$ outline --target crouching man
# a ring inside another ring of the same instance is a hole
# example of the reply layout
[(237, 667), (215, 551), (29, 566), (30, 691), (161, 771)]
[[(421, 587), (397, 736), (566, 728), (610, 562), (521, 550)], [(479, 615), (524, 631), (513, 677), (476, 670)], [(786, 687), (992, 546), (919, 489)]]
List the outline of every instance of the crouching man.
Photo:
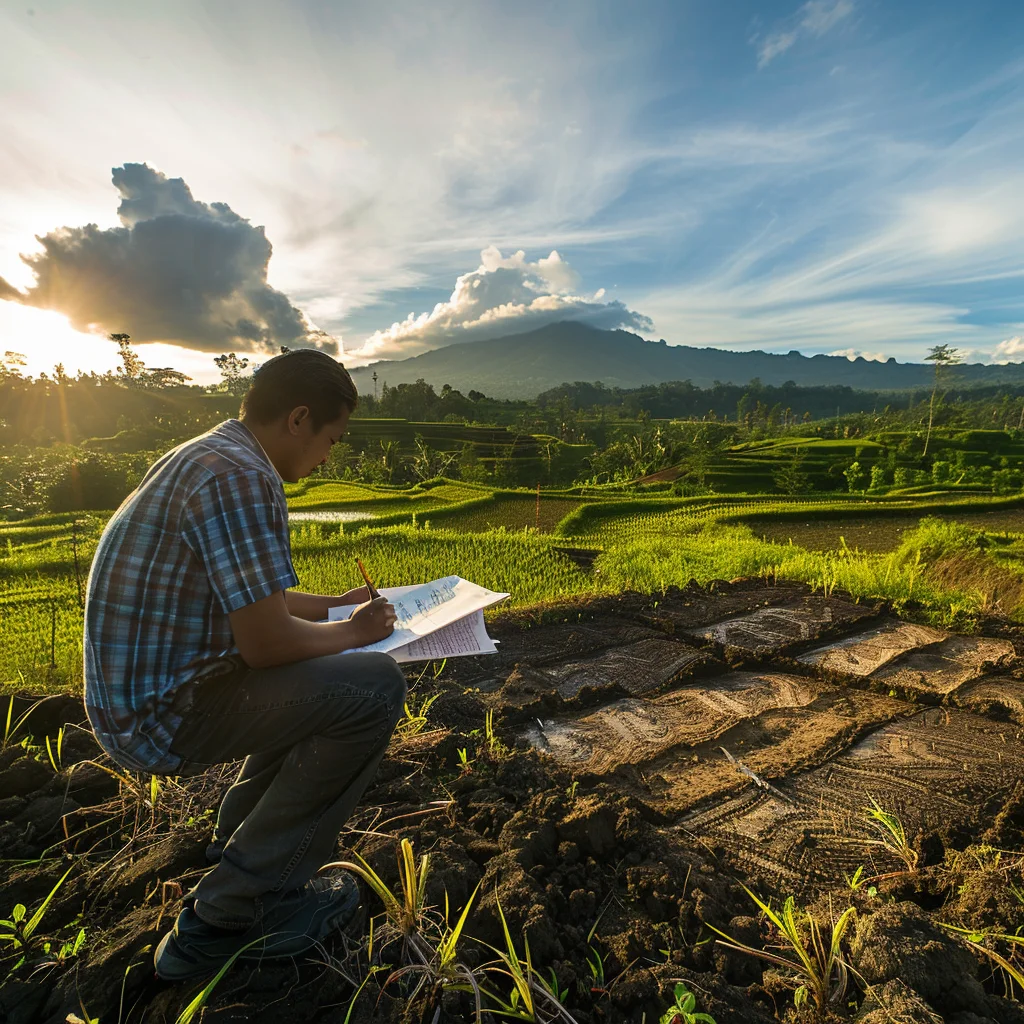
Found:
[[(341, 440), (358, 399), (354, 385), (345, 368), (322, 352), (301, 349), (272, 358), (257, 371), (239, 416), (180, 446), (159, 459), (105, 527), (90, 573), (84, 633), (86, 709), (98, 742), (118, 764), (138, 772), (177, 775), (244, 758), (239, 776), (222, 801), (208, 857), (215, 865), (186, 897), (184, 909), (155, 952), (156, 971), (163, 979), (178, 980), (211, 973), (246, 945), (245, 958), (285, 957), (299, 954), (351, 920), (358, 908), (358, 890), (352, 877), (315, 878), (318, 869), (332, 857), (339, 833), (375, 772), (403, 707), (406, 680), (388, 655), (340, 653), (381, 639), (393, 632), (395, 609), (382, 598), (368, 602), (365, 588), (332, 598), (296, 592), (282, 480), (296, 482), (326, 460), (331, 445)], [(363, 602), (348, 621), (323, 622), (331, 605)]]

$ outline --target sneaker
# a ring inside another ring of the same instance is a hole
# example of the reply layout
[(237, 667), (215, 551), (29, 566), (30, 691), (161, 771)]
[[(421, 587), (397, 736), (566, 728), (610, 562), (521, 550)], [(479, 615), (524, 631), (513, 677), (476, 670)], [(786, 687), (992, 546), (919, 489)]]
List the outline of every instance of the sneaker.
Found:
[(334, 931), (343, 929), (355, 919), (360, 903), (357, 882), (348, 872), (333, 876), (316, 878), (300, 889), (288, 894), (260, 921), (248, 929), (235, 931), (214, 927), (202, 921), (189, 901), (177, 918), (174, 929), (163, 937), (154, 954), (154, 962), (157, 976), (168, 981), (180, 981), (210, 974), (220, 969), (233, 957), (247, 961), (293, 957), (308, 951)]

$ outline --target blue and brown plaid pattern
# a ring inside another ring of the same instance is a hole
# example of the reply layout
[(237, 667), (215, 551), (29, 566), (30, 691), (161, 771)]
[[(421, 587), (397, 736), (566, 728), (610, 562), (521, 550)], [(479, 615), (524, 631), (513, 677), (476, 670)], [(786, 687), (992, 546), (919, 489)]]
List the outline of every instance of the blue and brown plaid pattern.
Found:
[(195, 679), (218, 666), (218, 660), (237, 653), (227, 614), (297, 583), (291, 559), (286, 503), (280, 479), (255, 436), (239, 420), (230, 420), (159, 458), (109, 521), (100, 540), (90, 573), (85, 614), (84, 654), (86, 711), (100, 743), (120, 764), (138, 771), (174, 773), (181, 761), (169, 748)]

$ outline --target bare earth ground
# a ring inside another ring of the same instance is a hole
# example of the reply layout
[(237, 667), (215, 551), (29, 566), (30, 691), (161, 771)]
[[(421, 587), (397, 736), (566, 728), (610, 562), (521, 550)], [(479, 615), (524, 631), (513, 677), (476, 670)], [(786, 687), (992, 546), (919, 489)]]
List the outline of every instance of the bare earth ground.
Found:
[[(634, 595), (504, 615), (491, 626), (502, 647), (498, 656), (449, 662), (436, 680), (428, 672), (415, 684), (414, 703), (437, 692), (423, 733), (395, 742), (338, 853), (356, 849), (396, 885), (395, 841), (402, 836), (433, 856), (427, 901), (459, 909), (482, 882), (466, 931), (475, 939), (502, 946), (495, 892), (516, 936), (527, 930), (534, 965), (556, 976), (575, 1021), (656, 1021), (667, 1007), (675, 980), (684, 979), (718, 1023), (771, 1021), (793, 1015), (791, 988), (763, 961), (718, 946), (704, 922), (759, 947), (770, 937), (743, 885), (778, 905), (787, 895), (827, 916), (855, 904), (850, 959), (861, 980), (835, 1014), (804, 1019), (1018, 1024), (1024, 1017), (1004, 975), (940, 923), (1012, 933), (1024, 924), (1024, 880), (1017, 851), (1024, 849), (1024, 630), (992, 619), (977, 636), (958, 636), (893, 618), (886, 608), (756, 580), (674, 590), (659, 599)], [(227, 770), (163, 786), (154, 809), (148, 780), (115, 780), (87, 732), (67, 730), (57, 773), (41, 744), (65, 722), (81, 722), (81, 705), (71, 698), (51, 698), (26, 723), (36, 747), (11, 744), (0, 756), (0, 914), (20, 901), (31, 915), (70, 866), (39, 927), (40, 936), (87, 934), (82, 951), (62, 959), (35, 946), (22, 966), (10, 951), (1, 963), (0, 1019), (16, 1024), (98, 1018), (100, 1022), (173, 1022), (202, 985), (166, 985), (152, 975), (151, 948), (174, 920), (183, 893), (204, 870), (211, 809), (231, 776)], [(311, 960), (236, 967), (218, 984), (204, 1012), (204, 1021), (345, 1021), (360, 960), (353, 940), (338, 940)], [(408, 1003), (409, 980), (384, 984), (384, 970), (362, 990), (350, 1020), (469, 1020), (472, 1001), (456, 992)], [(878, 844), (864, 809), (873, 802), (898, 814), (920, 859), (914, 872)], [(505, 751), (489, 752), (482, 725), (490, 709)], [(596, 980), (587, 965), (588, 948), (601, 952), (605, 978)], [(861, 866), (871, 882), (852, 891), (844, 880)], [(472, 967), (482, 948), (469, 942), (463, 955)]]

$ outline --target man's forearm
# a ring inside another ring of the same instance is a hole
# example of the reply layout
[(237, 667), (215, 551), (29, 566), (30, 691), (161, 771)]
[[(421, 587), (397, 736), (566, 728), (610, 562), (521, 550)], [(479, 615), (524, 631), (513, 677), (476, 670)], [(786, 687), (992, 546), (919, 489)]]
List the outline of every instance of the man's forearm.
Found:
[(340, 599), (290, 590), (285, 592), (286, 605), (290, 614), (295, 617), (313, 622), (321, 621), (327, 618), (329, 608), (341, 603)]
[(240, 655), (251, 668), (265, 668), (339, 653), (345, 650), (361, 647), (390, 634), (395, 622), (394, 609), (384, 601), (365, 604), (355, 612), (351, 619), (331, 622), (314, 622), (292, 612), (288, 605), (289, 597), (298, 602), (297, 607), (308, 614), (326, 616), (327, 604), (358, 603), (361, 592), (357, 591), (330, 598), (278, 591), (229, 614), (232, 631)]
[(253, 653), (246, 659), (251, 668), (265, 668), (339, 653), (346, 650), (361, 646), (352, 623), (345, 621), (327, 623), (307, 621), (297, 616), (290, 616), (286, 627), (264, 637), (257, 654)]
[(369, 598), (364, 588), (359, 588), (341, 595), (333, 596), (317, 595), (291, 590), (285, 592), (286, 604), (290, 615), (313, 622), (317, 622), (327, 619), (329, 609), (336, 606), (361, 604)]

